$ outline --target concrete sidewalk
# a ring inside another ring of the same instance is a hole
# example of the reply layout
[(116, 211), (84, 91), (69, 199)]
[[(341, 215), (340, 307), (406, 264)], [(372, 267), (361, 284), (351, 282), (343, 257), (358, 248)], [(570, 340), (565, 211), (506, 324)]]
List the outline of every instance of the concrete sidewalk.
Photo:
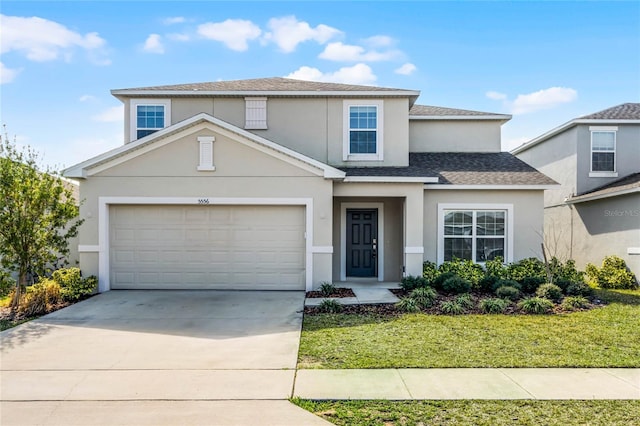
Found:
[(506, 368), (470, 369), (364, 369), (342, 370), (297, 370), (293, 395), (301, 398), (321, 400), (345, 400), (386, 399), (390, 400), (465, 399), (544, 399), (548, 400), (589, 399), (640, 399), (640, 369), (564, 368), (533, 369), (529, 368), (512, 369)]

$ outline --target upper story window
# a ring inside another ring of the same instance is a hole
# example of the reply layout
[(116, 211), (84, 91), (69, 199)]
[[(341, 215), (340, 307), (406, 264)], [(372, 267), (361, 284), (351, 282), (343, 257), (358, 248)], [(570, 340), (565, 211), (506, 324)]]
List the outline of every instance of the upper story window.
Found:
[(616, 137), (617, 127), (590, 126), (591, 138), (591, 162), (590, 177), (613, 177), (617, 176), (616, 169)]
[(379, 161), (383, 159), (382, 143), (383, 139), (382, 125), (383, 121), (383, 106), (382, 101), (350, 101), (344, 101), (344, 138), (343, 161)]
[(170, 124), (170, 100), (144, 99), (136, 99), (131, 101), (130, 110), (131, 119), (130, 124), (131, 128), (130, 137), (131, 141), (142, 138), (166, 127)]
[(439, 263), (456, 259), (467, 260), (481, 263), (501, 257), (507, 262), (511, 261), (512, 233), (510, 229), (512, 218), (512, 205), (448, 205), (439, 205), (439, 246), (438, 259)]
[(267, 97), (253, 98), (246, 97), (245, 100), (245, 129), (267, 129)]

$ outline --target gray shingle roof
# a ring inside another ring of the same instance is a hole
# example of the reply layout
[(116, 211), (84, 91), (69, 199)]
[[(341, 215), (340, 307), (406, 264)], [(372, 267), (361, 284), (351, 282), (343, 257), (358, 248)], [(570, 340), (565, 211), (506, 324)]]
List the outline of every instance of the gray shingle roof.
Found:
[(439, 184), (464, 185), (554, 185), (556, 182), (506, 151), (498, 153), (409, 153), (409, 167), (386, 167), (340, 168), (350, 176), (418, 177), (439, 177)]
[(409, 114), (415, 116), (486, 116), (503, 116), (510, 119), (510, 115), (501, 114), (469, 110), (424, 105), (415, 105), (410, 109)]
[(580, 117), (580, 119), (596, 119), (629, 120), (640, 119), (640, 103), (624, 103), (598, 112)]
[(572, 202), (599, 196), (604, 196), (608, 195), (612, 196), (619, 192), (625, 192), (634, 188), (640, 188), (640, 172), (626, 176), (611, 183), (610, 183), (594, 189), (578, 196), (571, 197), (570, 200)]
[(170, 85), (144, 87), (124, 89), (117, 89), (116, 91), (120, 90), (143, 91), (218, 91), (222, 92), (263, 91), (301, 91), (305, 92), (314, 91), (320, 92), (325, 91), (340, 91), (344, 92), (355, 91), (400, 91), (415, 92), (410, 90), (382, 87), (307, 81), (278, 77), (273, 77), (269, 78), (265, 78), (238, 80), (210, 82)]

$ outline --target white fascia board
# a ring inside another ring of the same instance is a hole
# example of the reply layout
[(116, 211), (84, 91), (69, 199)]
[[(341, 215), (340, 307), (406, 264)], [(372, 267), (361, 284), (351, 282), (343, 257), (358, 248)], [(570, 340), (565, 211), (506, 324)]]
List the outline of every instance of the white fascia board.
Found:
[(252, 97), (259, 96), (268, 97), (289, 96), (298, 97), (302, 96), (323, 97), (382, 97), (419, 97), (420, 91), (404, 90), (364, 91), (216, 91), (194, 90), (137, 90), (121, 89), (119, 90), (111, 90), (111, 94), (116, 97), (121, 96), (163, 96), (167, 97), (176, 96), (216, 96), (225, 97), (247, 96)]
[(87, 175), (87, 169), (99, 164), (107, 162), (115, 158), (141, 148), (157, 139), (179, 132), (200, 122), (208, 122), (230, 132), (237, 134), (258, 144), (269, 148), (277, 152), (312, 166), (322, 171), (325, 178), (343, 178), (346, 174), (344, 172), (270, 141), (266, 139), (244, 130), (204, 113), (201, 113), (144, 137), (133, 142), (129, 143), (71, 167), (62, 172), (67, 177), (80, 177), (85, 178)]
[(610, 198), (619, 196), (633, 193), (640, 192), (640, 187), (635, 187), (624, 190), (602, 194), (595, 194), (592, 196), (584, 196), (576, 197), (576, 200), (568, 199), (566, 200), (566, 204), (575, 204), (602, 199)]
[(470, 121), (479, 120), (502, 121), (508, 121), (513, 117), (510, 115), (471, 115), (467, 116), (451, 115), (439, 115), (441, 116), (433, 115), (409, 115), (409, 120), (431, 120), (435, 121), (442, 120), (461, 120)]
[(541, 135), (522, 145), (511, 150), (510, 153), (515, 155), (527, 150), (544, 141), (576, 125), (581, 124), (601, 125), (610, 124), (640, 124), (640, 120), (593, 119), (574, 119), (555, 128)]
[(544, 190), (556, 189), (560, 184), (546, 185), (476, 185), (465, 185), (443, 184), (426, 184), (424, 189), (435, 190)]
[(343, 181), (347, 183), (401, 183), (434, 183), (438, 181), (438, 177), (396, 177), (374, 176), (346, 176)]

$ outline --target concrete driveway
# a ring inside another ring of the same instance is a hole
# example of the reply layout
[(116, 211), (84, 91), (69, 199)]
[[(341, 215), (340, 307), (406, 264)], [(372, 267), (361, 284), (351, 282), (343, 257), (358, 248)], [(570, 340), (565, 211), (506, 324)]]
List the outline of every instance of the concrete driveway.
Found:
[(286, 401), (293, 389), (304, 298), (304, 292), (190, 291), (111, 291), (2, 333), (0, 397), (2, 401), (1, 424), (83, 424), (196, 424), (219, 425), (263, 424), (327, 424), (318, 418)]

